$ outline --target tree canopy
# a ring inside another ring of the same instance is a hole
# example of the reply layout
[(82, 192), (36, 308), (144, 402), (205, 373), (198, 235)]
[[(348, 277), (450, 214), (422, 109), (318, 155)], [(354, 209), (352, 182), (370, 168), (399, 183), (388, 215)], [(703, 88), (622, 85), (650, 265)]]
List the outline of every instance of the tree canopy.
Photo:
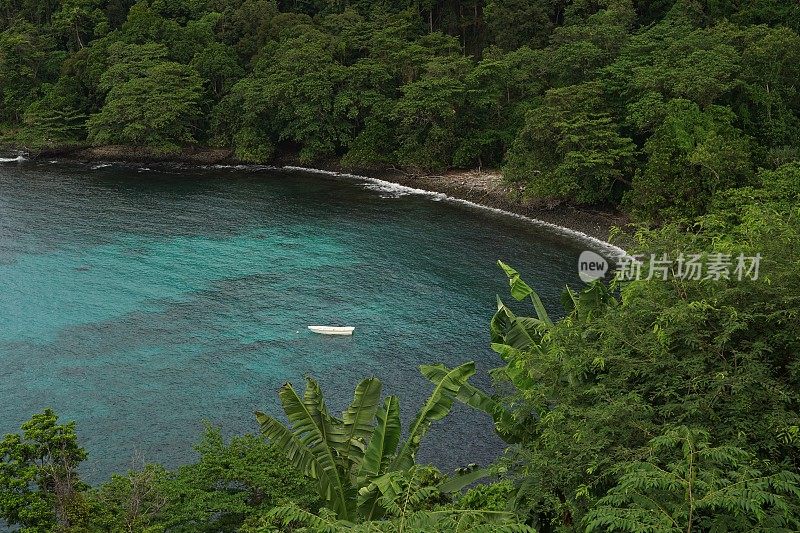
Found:
[(172, 152), (190, 144), (228, 147), (243, 161), (263, 163), (290, 153), (306, 163), (334, 158), (351, 167), (398, 167), (424, 171), (456, 167), (502, 167), (506, 179), (520, 182), (529, 196), (545, 201), (622, 208), (639, 221), (655, 223), (702, 214), (720, 191), (748, 185), (759, 168), (774, 170), (800, 154), (800, 98), (796, 87), (800, 66), (799, 9), (794, 1), (692, 3), (683, 0), (578, 2), (568, 3), (539, 0), (340, 2), (114, 0), (55, 0), (47, 3), (9, 2), (0, 17), (0, 130), (7, 143), (31, 147), (91, 144), (127, 144)]

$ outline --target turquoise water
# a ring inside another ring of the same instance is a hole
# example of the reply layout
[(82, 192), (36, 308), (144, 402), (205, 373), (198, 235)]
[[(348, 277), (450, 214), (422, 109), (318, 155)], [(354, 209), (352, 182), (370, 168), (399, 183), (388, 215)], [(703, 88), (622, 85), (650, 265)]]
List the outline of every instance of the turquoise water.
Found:
[[(507, 294), (506, 284), (495, 262), (499, 258), (513, 265), (538, 287), (547, 306), (555, 312), (564, 284), (579, 285), (575, 264), (584, 246), (513, 219), (419, 195), (403, 195), (365, 182), (293, 172), (249, 169), (143, 169), (114, 165), (102, 168), (46, 163), (0, 164), (0, 434), (14, 431), (32, 414), (50, 405), (65, 419), (76, 420), (81, 441), (90, 454), (82, 473), (93, 483), (130, 466), (134, 455), (173, 466), (193, 460), (191, 446), (201, 433), (203, 419), (220, 426), (226, 434), (256, 431), (253, 410), (279, 411), (275, 390), (287, 380), (301, 385), (304, 374), (318, 377), (333, 409), (343, 409), (358, 379), (373, 375), (383, 379), (385, 392), (398, 395), (407, 421), (432, 389), (416, 370), (421, 363), (477, 361), (480, 370), (476, 382), (488, 386), (487, 371), (501, 362), (488, 348), (488, 322), (494, 310), (495, 294)], [(469, 462), (486, 463), (502, 449), (487, 418), (460, 407), (448, 421), (434, 427), (421, 457), (448, 469)], [(308, 324), (354, 325), (357, 330), (352, 338), (316, 336), (305, 329)]]

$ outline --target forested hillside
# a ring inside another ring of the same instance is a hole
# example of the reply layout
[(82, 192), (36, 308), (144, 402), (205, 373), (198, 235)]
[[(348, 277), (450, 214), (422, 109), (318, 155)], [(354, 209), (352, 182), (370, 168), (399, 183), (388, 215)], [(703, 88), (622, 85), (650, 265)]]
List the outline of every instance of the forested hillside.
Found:
[(715, 191), (754, 183), (757, 168), (774, 169), (797, 158), (800, 145), (800, 35), (800, 6), (794, 0), (757, 0), (752, 2), (512, 0), (426, 2), (160, 0), (132, 2), (127, 0), (7, 0), (0, 10), (0, 118), (7, 143), (30, 148), (88, 143), (145, 146), (167, 152), (192, 143), (233, 148), (239, 160), (267, 162), (278, 152), (297, 154), (305, 164), (331, 157), (360, 168), (393, 166), (420, 169), (502, 166), (507, 179), (525, 182), (530, 196), (590, 205), (622, 205), (639, 220), (656, 222), (704, 213)]

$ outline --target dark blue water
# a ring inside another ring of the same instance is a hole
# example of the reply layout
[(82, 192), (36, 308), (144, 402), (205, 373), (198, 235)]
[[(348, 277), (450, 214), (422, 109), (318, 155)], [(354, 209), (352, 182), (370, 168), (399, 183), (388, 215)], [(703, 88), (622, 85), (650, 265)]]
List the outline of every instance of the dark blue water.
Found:
[[(509, 218), (419, 195), (399, 195), (362, 182), (293, 172), (224, 169), (151, 171), (115, 165), (103, 168), (45, 163), (8, 163), (0, 168), (0, 434), (14, 431), (32, 414), (50, 405), (66, 420), (76, 420), (81, 441), (90, 453), (83, 475), (94, 483), (129, 467), (134, 454), (172, 466), (191, 461), (203, 419), (221, 426), (226, 434), (257, 431), (253, 410), (280, 411), (275, 391), (288, 380), (302, 387), (303, 375), (314, 375), (322, 384), (330, 408), (343, 409), (358, 379), (373, 375), (383, 379), (385, 392), (399, 395), (404, 418), (408, 421), (433, 387), (417, 372), (420, 364), (440, 361), (450, 366), (475, 359), (480, 370), (475, 382), (488, 386), (486, 371), (502, 363), (488, 347), (488, 322), (495, 308), (495, 294), (507, 295), (507, 283), (494, 261), (504, 259), (536, 286), (550, 309), (557, 312), (560, 292), (566, 283), (577, 286), (576, 259), (584, 246)], [(486, 463), (502, 449), (487, 418), (461, 407), (431, 431), (420, 458), (447, 468), (470, 462)], [(316, 336), (305, 329), (308, 324), (354, 325), (357, 330), (352, 338)]]

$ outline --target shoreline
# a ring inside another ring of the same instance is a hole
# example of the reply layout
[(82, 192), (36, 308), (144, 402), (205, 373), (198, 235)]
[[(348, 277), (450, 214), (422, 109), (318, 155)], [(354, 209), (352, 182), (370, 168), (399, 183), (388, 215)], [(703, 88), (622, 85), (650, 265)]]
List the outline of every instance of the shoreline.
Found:
[[(584, 209), (563, 204), (548, 205), (543, 202), (523, 198), (521, 188), (517, 185), (504, 182), (499, 170), (449, 170), (439, 174), (422, 173), (416, 174), (393, 168), (375, 169), (345, 169), (335, 160), (315, 163), (315, 167), (305, 167), (291, 155), (282, 155), (266, 167), (325, 174), (369, 181), (407, 188), (412, 192), (442, 195), (447, 200), (520, 218), (529, 223), (590, 243), (614, 254), (624, 254), (624, 250), (617, 244), (610, 243), (608, 237), (613, 227), (625, 227), (628, 223), (627, 217), (619, 212), (595, 209)], [(188, 147), (178, 153), (160, 154), (146, 148), (125, 146), (102, 146), (98, 147), (58, 147), (28, 154), (30, 160), (53, 159), (89, 163), (102, 161), (151, 165), (166, 164), (179, 164), (193, 166), (260, 166), (236, 160), (232, 150)]]
[[(487, 202), (480, 203), (465, 198), (466, 194), (462, 195), (453, 195), (449, 183), (435, 189), (417, 187), (419, 181), (434, 178), (434, 176), (420, 176), (414, 181), (389, 180), (370, 176), (330, 170), (290, 165), (274, 168), (285, 170), (328, 175), (336, 177), (366, 181), (399, 190), (405, 190), (412, 194), (420, 194), (439, 197), (443, 200), (499, 214), (503, 216), (517, 218), (528, 224), (543, 228), (551, 232), (560, 234), (570, 239), (581, 241), (589, 245), (597, 251), (607, 252), (615, 257), (627, 255), (626, 251), (619, 246), (610, 242), (604, 238), (576, 228), (530, 216), (516, 211), (501, 207), (495, 207)], [(453, 172), (453, 176), (459, 180), (463, 177), (463, 173)], [(499, 198), (498, 204), (506, 205), (505, 198)], [(488, 197), (485, 193), (482, 198)], [(468, 171), (472, 173), (477, 171)]]

